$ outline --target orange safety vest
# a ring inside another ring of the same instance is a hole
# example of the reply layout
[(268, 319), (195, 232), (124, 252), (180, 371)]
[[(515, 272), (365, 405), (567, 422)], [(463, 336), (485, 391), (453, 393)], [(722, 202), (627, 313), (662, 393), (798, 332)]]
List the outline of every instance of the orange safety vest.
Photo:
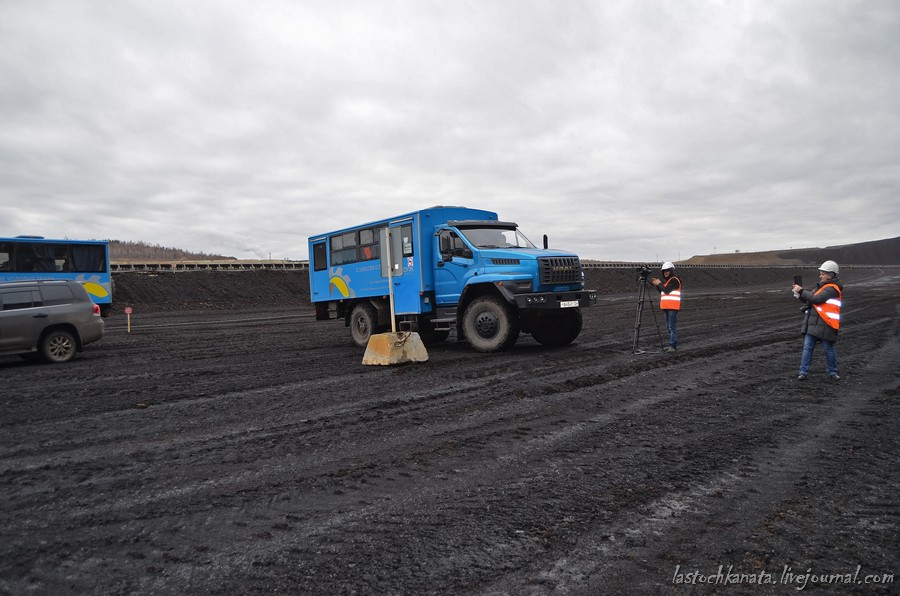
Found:
[(660, 298), (660, 308), (663, 310), (680, 310), (681, 298), (681, 280), (672, 275), (663, 285), (663, 289), (673, 280), (678, 280), (679, 289), (668, 293), (661, 293)]
[(828, 287), (833, 287), (837, 292), (837, 298), (832, 298), (823, 303), (814, 305), (817, 312), (824, 322), (837, 331), (840, 325), (840, 311), (842, 303), (841, 298), (841, 290), (837, 285), (829, 283), (824, 285), (813, 294), (817, 295)]

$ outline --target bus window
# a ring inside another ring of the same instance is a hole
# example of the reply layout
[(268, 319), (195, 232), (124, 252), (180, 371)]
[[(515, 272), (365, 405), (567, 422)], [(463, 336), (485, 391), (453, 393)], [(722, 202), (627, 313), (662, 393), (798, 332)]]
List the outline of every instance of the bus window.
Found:
[(0, 243), (0, 271), (8, 271), (11, 269), (12, 249), (12, 244), (8, 243)]
[(66, 270), (66, 245), (41, 243), (21, 243), (18, 247), (16, 257), (15, 270), (21, 272), (57, 272)]
[(69, 271), (91, 273), (102, 273), (106, 271), (106, 257), (104, 247), (96, 245), (88, 245), (74, 244), (70, 246), (72, 259), (70, 265)]

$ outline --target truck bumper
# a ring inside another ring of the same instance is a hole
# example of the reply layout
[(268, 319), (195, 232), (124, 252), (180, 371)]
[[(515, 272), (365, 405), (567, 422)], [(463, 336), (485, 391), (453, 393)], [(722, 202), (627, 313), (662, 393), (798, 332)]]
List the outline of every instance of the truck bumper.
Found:
[(555, 292), (537, 293), (517, 294), (513, 296), (515, 302), (519, 309), (529, 310), (533, 309), (548, 310), (558, 310), (564, 308), (587, 307), (597, 304), (597, 291), (584, 289), (579, 291)]

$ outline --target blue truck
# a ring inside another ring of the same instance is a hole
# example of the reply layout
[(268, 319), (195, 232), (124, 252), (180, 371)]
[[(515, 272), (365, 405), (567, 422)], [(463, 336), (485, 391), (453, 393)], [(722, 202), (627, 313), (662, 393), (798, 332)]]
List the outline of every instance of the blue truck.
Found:
[(578, 255), (553, 249), (538, 248), (521, 233), (515, 223), (499, 221), (495, 212), (461, 207), (437, 206), (309, 237), (310, 294), (317, 320), (343, 320), (356, 346), (365, 347), (371, 335), (392, 329), (388, 279), (393, 283), (394, 308), (398, 329), (418, 332), (426, 346), (445, 340), (455, 328), (458, 338), (466, 340), (477, 352), (507, 351), (522, 333), (529, 333), (540, 343), (549, 346), (566, 346), (576, 339), (582, 328), (581, 308), (597, 304), (596, 291), (585, 289), (583, 269)]

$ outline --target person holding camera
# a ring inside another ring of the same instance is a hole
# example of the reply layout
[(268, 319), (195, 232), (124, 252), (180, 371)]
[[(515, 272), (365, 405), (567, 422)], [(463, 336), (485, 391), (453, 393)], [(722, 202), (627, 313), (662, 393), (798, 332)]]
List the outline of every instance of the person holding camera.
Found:
[(674, 263), (666, 262), (662, 265), (661, 272), (665, 281), (655, 278), (650, 281), (660, 293), (660, 307), (665, 316), (668, 335), (669, 346), (666, 351), (673, 352), (677, 351), (677, 314), (680, 309), (682, 284), (680, 279), (674, 275)]
[(834, 344), (837, 338), (840, 325), (840, 315), (843, 286), (838, 279), (839, 269), (837, 262), (827, 260), (819, 268), (819, 282), (814, 290), (805, 290), (796, 282), (792, 287), (794, 294), (800, 301), (805, 303), (805, 315), (800, 332), (805, 336), (798, 380), (806, 380), (816, 344), (821, 341), (824, 349), (828, 376), (831, 380), (841, 380), (838, 371)]

